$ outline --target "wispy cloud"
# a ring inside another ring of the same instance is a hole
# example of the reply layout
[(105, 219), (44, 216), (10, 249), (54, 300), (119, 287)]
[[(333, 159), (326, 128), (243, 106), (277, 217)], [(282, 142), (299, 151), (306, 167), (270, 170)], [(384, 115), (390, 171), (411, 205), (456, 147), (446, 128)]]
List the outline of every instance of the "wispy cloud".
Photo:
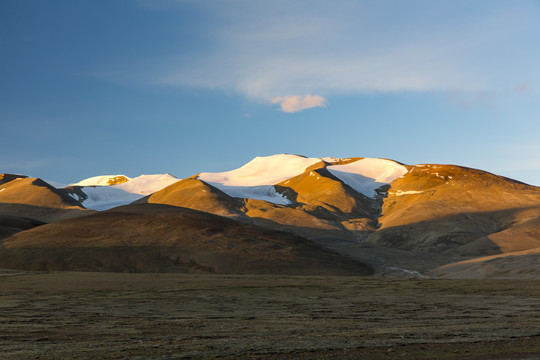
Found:
[(296, 95), (295, 96), (291, 96), (275, 97), (270, 100), (272, 104), (279, 104), (281, 111), (288, 113), (292, 113), (301, 111), (307, 109), (317, 107), (325, 107), (327, 104), (327, 100), (321, 96), (315, 95), (307, 95), (303, 97)]
[[(318, 94), (387, 92), (404, 91), (451, 91), (455, 89), (465, 92), (484, 93), (516, 83), (528, 70), (536, 68), (528, 49), (519, 44), (532, 39), (540, 29), (537, 7), (525, 1), (517, 5), (496, 1), (488, 7), (480, 4), (472, 5), (465, 1), (433, 4), (429, 1), (395, 2), (391, 5), (368, 1), (342, 1), (338, 5), (330, 1), (274, 1), (269, 3), (254, 1), (206, 1), (200, 2), (168, 0), (162, 4), (176, 4), (170, 11), (177, 11), (185, 4), (200, 7), (198, 14), (207, 14), (210, 21), (203, 38), (208, 42), (195, 44), (194, 52), (183, 52), (181, 56), (172, 56), (165, 62), (156, 63), (152, 72), (146, 75), (155, 83), (198, 87), (237, 92), (259, 101), (283, 97), (287, 94)], [(537, 70), (528, 76), (539, 78), (540, 74)]]

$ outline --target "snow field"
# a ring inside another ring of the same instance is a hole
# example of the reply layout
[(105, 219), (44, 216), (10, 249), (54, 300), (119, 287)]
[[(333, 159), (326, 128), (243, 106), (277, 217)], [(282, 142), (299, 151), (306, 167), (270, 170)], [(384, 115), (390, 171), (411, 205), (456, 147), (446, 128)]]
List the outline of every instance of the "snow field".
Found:
[(383, 185), (391, 183), (394, 180), (402, 176), (408, 171), (406, 167), (390, 160), (373, 158), (366, 158), (344, 165), (334, 165), (326, 167), (332, 174), (357, 191), (367, 196), (372, 198), (376, 196), (376, 189)]
[(89, 178), (82, 180), (77, 183), (71, 184), (73, 186), (109, 186), (108, 182), (111, 178), (120, 177), (125, 177), (129, 180), (133, 180), (132, 179), (124, 175), (100, 175), (102, 176), (97, 176)]
[(210, 183), (216, 183), (228, 186), (249, 186), (274, 185), (304, 172), (306, 168), (315, 164), (322, 160), (318, 158), (306, 158), (298, 155), (282, 154), (264, 157), (257, 157), (238, 169), (226, 172), (214, 173), (201, 173), (197, 179)]

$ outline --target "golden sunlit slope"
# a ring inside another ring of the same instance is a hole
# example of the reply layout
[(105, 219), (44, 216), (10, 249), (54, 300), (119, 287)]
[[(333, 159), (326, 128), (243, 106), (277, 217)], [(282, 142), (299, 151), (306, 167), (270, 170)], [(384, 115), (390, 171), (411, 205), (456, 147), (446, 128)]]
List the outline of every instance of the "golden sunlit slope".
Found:
[(261, 200), (233, 198), (215, 187), (193, 177), (178, 182), (153, 194), (146, 198), (140, 200), (136, 203), (158, 203), (184, 207), (203, 211), (219, 215), (237, 218), (243, 221), (270, 228), (292, 232), (312, 239), (334, 237), (349, 238), (354, 237), (351, 231), (368, 229), (377, 211), (375, 202), (356, 192), (324, 169), (325, 163), (321, 161), (308, 169), (302, 174), (289, 179), (275, 186), (276, 190), (292, 201), (291, 205), (280, 205)]
[(37, 178), (18, 178), (0, 185), (0, 214), (3, 214), (26, 217), (45, 222), (50, 222), (92, 213), (94, 211), (84, 209), (79, 202), (70, 197), (62, 190), (58, 190), (42, 180)]
[(242, 203), (240, 200), (233, 198), (216, 188), (194, 177), (192, 177), (177, 182), (138, 201), (135, 203), (152, 203), (170, 205), (194, 209), (218, 215), (232, 217), (242, 217), (241, 209)]
[(120, 207), (92, 215), (56, 222), (16, 234), (4, 240), (0, 252), (0, 267), (6, 268), (32, 270), (65, 270), (131, 272), (162, 272), (240, 274), (296, 274), (341, 275), (366, 275), (372, 273), (370, 268), (300, 237), (283, 232), (267, 230), (230, 219), (190, 209), (158, 204), (138, 204)]
[(294, 202), (300, 204), (307, 211), (317, 211), (317, 209), (324, 209), (326, 214), (329, 212), (338, 215), (350, 218), (363, 217), (369, 217), (376, 214), (376, 205), (373, 200), (355, 191), (349, 186), (345, 184), (334, 176), (324, 168), (310, 169), (299, 175), (277, 184), (278, 191), (284, 194)]
[[(408, 249), (434, 250), (469, 256), (477, 256), (540, 246), (538, 223), (534, 219), (540, 215), (540, 188), (528, 185), (479, 170), (450, 165), (416, 165), (402, 177), (393, 181), (382, 208), (382, 215), (379, 219), (380, 228), (368, 238), (370, 243)], [(526, 235), (535, 228), (536, 235)], [(525, 218), (531, 219), (528, 223)]]

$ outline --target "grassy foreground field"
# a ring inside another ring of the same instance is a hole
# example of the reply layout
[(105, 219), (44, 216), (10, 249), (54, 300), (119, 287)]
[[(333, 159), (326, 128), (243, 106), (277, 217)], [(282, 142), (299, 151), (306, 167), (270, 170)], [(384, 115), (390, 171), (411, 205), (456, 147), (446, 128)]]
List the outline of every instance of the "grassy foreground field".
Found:
[(193, 358), (296, 359), (531, 359), (540, 356), (540, 280), (405, 280), (357, 277), (259, 276), (225, 276), (158, 274), (80, 273), (24, 273), (5, 271), (0, 273), (0, 359), (170, 359)]

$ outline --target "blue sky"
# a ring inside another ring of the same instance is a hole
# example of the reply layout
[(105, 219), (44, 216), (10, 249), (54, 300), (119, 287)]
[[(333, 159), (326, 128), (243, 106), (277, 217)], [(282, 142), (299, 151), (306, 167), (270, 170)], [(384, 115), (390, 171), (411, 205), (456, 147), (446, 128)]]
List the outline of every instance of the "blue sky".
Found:
[(282, 153), (294, 153), (314, 157), (342, 157), (357, 156), (390, 158), (405, 163), (450, 163), (478, 168), (540, 186), (540, 1), (372, 1), (112, 0), (0, 0), (0, 172), (16, 172), (67, 183), (102, 174), (137, 175), (168, 172), (182, 178), (203, 171), (223, 171), (237, 168), (254, 157)]

